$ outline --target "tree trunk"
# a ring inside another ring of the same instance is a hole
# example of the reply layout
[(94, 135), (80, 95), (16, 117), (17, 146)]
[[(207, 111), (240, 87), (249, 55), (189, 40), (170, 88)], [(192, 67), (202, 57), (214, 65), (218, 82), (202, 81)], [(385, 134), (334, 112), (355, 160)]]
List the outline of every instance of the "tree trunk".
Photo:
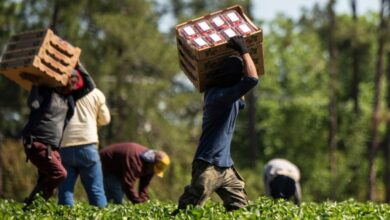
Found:
[(248, 106), (248, 132), (250, 151), (251, 154), (249, 158), (250, 158), (250, 163), (253, 168), (254, 166), (255, 168), (258, 157), (259, 146), (258, 145), (258, 136), (256, 126), (256, 99), (255, 90), (251, 90), (247, 95), (246, 98)]
[[(128, 119), (129, 115), (128, 110), (125, 92), (126, 82), (124, 72), (127, 71), (123, 68), (124, 64), (120, 64), (116, 66), (117, 72), (115, 75), (115, 87), (112, 88), (112, 95), (113, 93), (112, 99), (114, 103), (113, 106), (115, 107), (117, 118), (112, 121), (112, 124), (115, 136), (113, 137), (114, 141), (127, 136), (130, 140), (132, 137), (132, 133), (125, 130), (125, 125), (121, 119)], [(122, 48), (118, 46), (117, 51), (117, 57), (122, 57), (124, 52)], [(134, 129), (137, 129), (136, 125), (135, 125)]]
[(336, 156), (337, 140), (336, 138), (338, 122), (337, 121), (337, 96), (336, 89), (337, 77), (336, 48), (334, 36), (334, 31), (336, 27), (335, 16), (334, 9), (333, 8), (335, 4), (335, 0), (330, 0), (327, 7), (329, 19), (328, 43), (329, 61), (329, 102), (328, 106), (329, 114), (329, 130), (328, 139), (329, 157), (330, 169), (332, 174), (335, 174), (336, 170)]
[(57, 33), (57, 27), (59, 15), (60, 9), (60, 5), (59, 0), (55, 0), (54, 2), (52, 18), (51, 19), (50, 29), (55, 33)]
[[(112, 143), (114, 142), (115, 130), (114, 125), (116, 122), (116, 117), (113, 117), (113, 107), (114, 107), (116, 102), (114, 100), (115, 94), (116, 96), (115, 92), (114, 85), (113, 88), (109, 90), (108, 94), (109, 94), (110, 99), (107, 100), (110, 107), (111, 120), (109, 124), (107, 126), (107, 135), (105, 138), (104, 142), (107, 143)], [(100, 144), (99, 144), (99, 146), (104, 146)]]
[(380, 106), (380, 96), (383, 66), (383, 61), (382, 63), (384, 47), (385, 39), (385, 27), (384, 16), (385, 0), (382, 0), (380, 12), (380, 21), (378, 31), (378, 45), (376, 62), (375, 79), (375, 87), (373, 107), (372, 120), (372, 124), (371, 133), (372, 137), (371, 143), (369, 148), (368, 163), (368, 200), (375, 200), (376, 198), (375, 192), (376, 178), (376, 172), (375, 163), (374, 163), (379, 144), (379, 140), (378, 129), (380, 121), (379, 120), (380, 114), (379, 116)]
[[(386, 139), (385, 160), (385, 193), (386, 191), (385, 199), (387, 203), (390, 203), (390, 118), (386, 117), (387, 122), (386, 135)], [(388, 52), (387, 55), (387, 111), (385, 112), (389, 113), (390, 111), (390, 52)]]
[[(351, 85), (352, 90), (351, 92), (354, 105), (354, 114), (358, 114), (360, 110), (359, 103), (359, 56), (357, 48), (357, 43), (356, 38), (353, 38), (352, 41), (352, 87)], [(356, 7), (356, 0), (351, 0), (351, 6), (354, 23), (354, 32), (353, 36), (356, 36), (357, 34), (358, 21)]]
[(2, 153), (3, 141), (3, 136), (1, 132), (0, 133), (0, 197), (1, 199), (4, 195), (3, 180), (3, 162), (2, 158), (3, 152)]
[[(256, 99), (257, 101), (256, 89), (252, 89), (246, 96), (247, 103), (248, 109), (248, 131), (249, 143), (250, 151), (251, 155), (249, 155), (251, 167), (255, 167), (258, 158), (259, 146), (258, 140), (259, 138), (256, 126)], [(249, 0), (245, 6), (245, 10), (248, 16), (252, 18), (251, 14), (252, 2)]]

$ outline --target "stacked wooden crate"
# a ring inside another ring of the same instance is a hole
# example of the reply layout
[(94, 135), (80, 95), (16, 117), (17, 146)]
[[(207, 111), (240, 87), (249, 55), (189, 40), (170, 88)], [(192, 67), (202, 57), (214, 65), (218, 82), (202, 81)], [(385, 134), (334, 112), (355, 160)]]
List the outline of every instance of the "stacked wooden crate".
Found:
[(231, 37), (238, 35), (242, 35), (245, 40), (252, 58), (256, 66), (259, 75), (264, 74), (264, 64), (262, 43), (263, 39), (263, 34), (261, 29), (255, 26), (251, 20), (246, 16), (241, 6), (237, 5), (211, 13), (206, 15), (180, 24), (176, 26), (176, 37), (180, 67), (197, 89), (202, 93), (210, 81), (208, 76), (218, 71), (224, 58), (230, 55), (237, 54), (237, 52), (227, 47), (228, 41)]
[(81, 52), (80, 48), (71, 45), (54, 34), (52, 30), (48, 29), (45, 30), (21, 33), (12, 36), (10, 42), (7, 44), (5, 52), (2, 56), (0, 62), (0, 73), (18, 84), (25, 89), (30, 90), (33, 81), (40, 85), (44, 85), (52, 87), (58, 87), (66, 85), (70, 75), (77, 64)]

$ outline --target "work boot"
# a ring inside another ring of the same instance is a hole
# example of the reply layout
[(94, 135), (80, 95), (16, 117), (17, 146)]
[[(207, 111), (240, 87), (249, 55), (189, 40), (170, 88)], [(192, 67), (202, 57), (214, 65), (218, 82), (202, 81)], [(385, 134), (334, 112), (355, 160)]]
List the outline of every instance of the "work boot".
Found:
[(22, 209), (24, 212), (28, 210), (29, 206), (33, 203), (34, 199), (33, 197), (28, 197), (26, 198), (25, 198), (23, 202), (24, 202), (25, 205), (24, 205)]
[(179, 213), (181, 209), (178, 208), (171, 213), (170, 214), (171, 216), (175, 216)]

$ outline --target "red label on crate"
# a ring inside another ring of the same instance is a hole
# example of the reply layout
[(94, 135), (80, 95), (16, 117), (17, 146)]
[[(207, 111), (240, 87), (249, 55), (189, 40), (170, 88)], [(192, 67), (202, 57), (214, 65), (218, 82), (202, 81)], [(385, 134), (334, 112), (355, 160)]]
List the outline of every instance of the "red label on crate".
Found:
[(228, 27), (228, 25), (223, 19), (221, 16), (216, 16), (210, 19), (210, 24), (211, 22), (212, 26), (218, 30), (220, 30)]
[(210, 27), (209, 23), (205, 20), (203, 20), (201, 21), (196, 23), (195, 26), (199, 31), (200, 32), (204, 34), (208, 33), (212, 33), (214, 30)]
[(194, 38), (196, 39), (192, 40), (193, 45), (197, 47), (198, 48), (204, 48), (208, 46), (208, 43), (201, 37), (197, 37), (199, 38)]
[(214, 45), (219, 44), (223, 42), (225, 42), (225, 40), (220, 34), (216, 33), (213, 33), (209, 35), (207, 39), (208, 39), (210, 43)]
[(242, 22), (242, 19), (240, 15), (235, 11), (229, 11), (225, 13), (225, 17), (228, 22), (234, 25), (236, 25)]
[(234, 29), (230, 28), (229, 28), (227, 29), (226, 29), (222, 31), (225, 37), (228, 39), (232, 37), (237, 36), (236, 30), (235, 32)]
[(210, 26), (205, 22), (201, 22), (198, 24), (201, 29), (201, 30), (206, 31), (207, 31), (211, 30)]
[(187, 39), (191, 39), (197, 36), (196, 32), (192, 26), (188, 25), (186, 26), (184, 26), (180, 31), (185, 38)]
[(249, 34), (253, 32), (253, 29), (246, 23), (242, 23), (244, 24), (241, 24), (236, 28), (240, 34), (245, 35)]

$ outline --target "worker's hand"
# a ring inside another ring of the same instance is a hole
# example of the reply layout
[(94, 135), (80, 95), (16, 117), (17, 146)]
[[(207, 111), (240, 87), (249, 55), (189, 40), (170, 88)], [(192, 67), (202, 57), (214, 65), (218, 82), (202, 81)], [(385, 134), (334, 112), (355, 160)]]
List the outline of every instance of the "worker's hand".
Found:
[(241, 36), (235, 36), (229, 39), (227, 47), (230, 48), (231, 48), (237, 51), (242, 55), (246, 53), (248, 53), (248, 49), (246, 45), (246, 43), (243, 37)]

